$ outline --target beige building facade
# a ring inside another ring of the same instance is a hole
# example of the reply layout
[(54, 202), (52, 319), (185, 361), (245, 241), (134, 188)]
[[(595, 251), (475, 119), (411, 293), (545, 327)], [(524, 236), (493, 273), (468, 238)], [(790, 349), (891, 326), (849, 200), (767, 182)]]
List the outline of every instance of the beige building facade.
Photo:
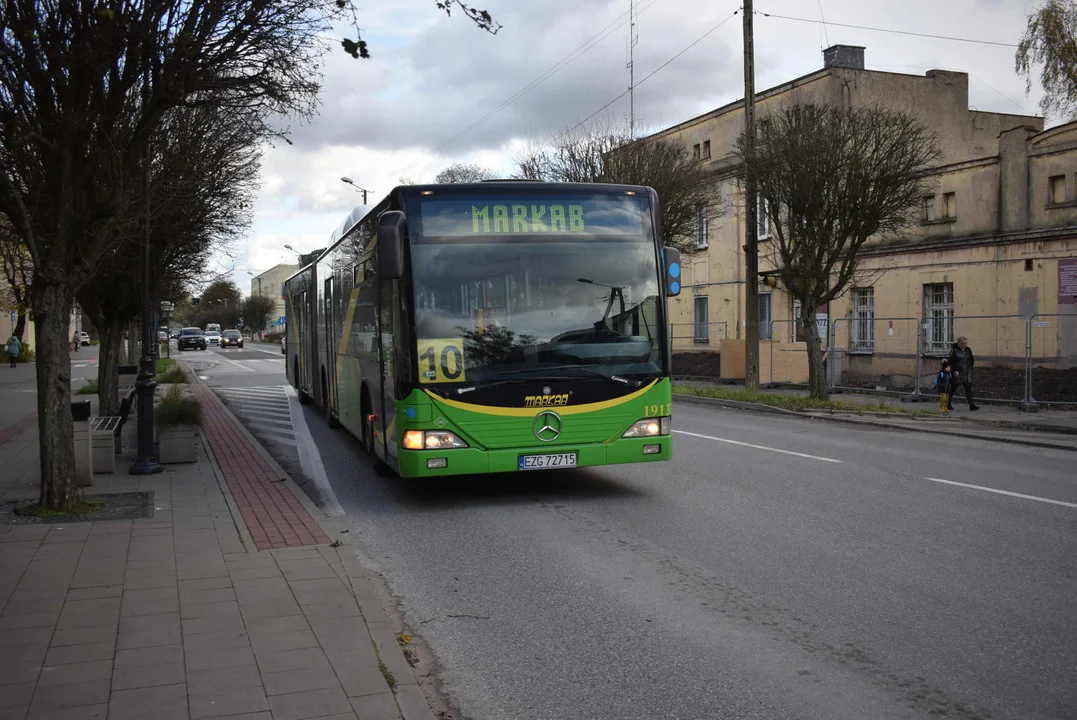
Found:
[[(864, 69), (864, 47), (836, 46), (825, 50), (823, 69), (759, 93), (755, 102), (759, 116), (791, 102), (816, 102), (850, 106), (877, 105), (914, 114), (937, 135), (942, 151), (936, 170), (936, 191), (922, 200), (921, 220), (897, 237), (872, 239), (855, 286), (816, 316), (834, 355), (829, 365), (832, 383), (895, 388), (929, 383), (956, 335), (966, 335), (985, 363), (1024, 368), (1030, 331), (1035, 341), (1030, 353), (1053, 367), (1077, 366), (1077, 297), (1072, 298), (1077, 252), (1077, 123), (1046, 130), (1041, 117), (975, 111), (968, 106), (968, 75), (939, 69), (917, 76)], [(685, 143), (712, 174), (721, 200), (700, 211), (693, 240), (698, 252), (684, 259), (684, 292), (669, 302), (675, 353), (720, 353), (723, 377), (743, 377), (743, 342), (746, 282), (760, 283), (761, 381), (803, 382), (807, 374), (806, 352), (796, 324), (799, 309), (779, 284), (744, 276), (743, 172), (734, 148), (744, 126), (743, 101), (737, 101), (653, 135)], [(772, 269), (768, 221), (760, 212), (760, 274)]]
[(296, 264), (279, 264), (252, 278), (250, 295), (259, 295), (273, 299), (276, 303), (276, 308), (267, 327), (259, 330), (272, 331), (278, 331), (284, 326), (285, 307), (283, 287), (285, 280), (299, 270)]

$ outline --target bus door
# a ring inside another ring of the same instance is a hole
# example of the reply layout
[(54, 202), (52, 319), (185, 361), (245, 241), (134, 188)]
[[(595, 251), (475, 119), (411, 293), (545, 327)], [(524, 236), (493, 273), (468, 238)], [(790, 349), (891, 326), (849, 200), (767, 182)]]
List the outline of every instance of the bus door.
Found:
[(322, 396), (323, 410), (330, 411), (335, 405), (337, 350), (337, 321), (334, 310), (334, 277), (328, 277), (324, 283), (324, 294), (323, 309), (325, 320), (325, 346), (322, 382)]
[(399, 281), (380, 280), (379, 285), (380, 296), (379, 309), (379, 339), (381, 379), (381, 411), (377, 429), (384, 434), (384, 456), (386, 460), (397, 457), (398, 451), (396, 438), (397, 434), (395, 423), (396, 399), (394, 363), (395, 338), (399, 320), (395, 295), (399, 286)]

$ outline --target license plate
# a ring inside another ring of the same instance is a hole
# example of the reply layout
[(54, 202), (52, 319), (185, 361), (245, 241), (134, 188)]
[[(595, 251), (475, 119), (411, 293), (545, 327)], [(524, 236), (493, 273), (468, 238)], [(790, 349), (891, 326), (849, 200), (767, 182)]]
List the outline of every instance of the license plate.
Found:
[(542, 455), (519, 455), (518, 470), (532, 470), (558, 468), (573, 468), (577, 466), (577, 453), (572, 452), (570, 453), (544, 454)]

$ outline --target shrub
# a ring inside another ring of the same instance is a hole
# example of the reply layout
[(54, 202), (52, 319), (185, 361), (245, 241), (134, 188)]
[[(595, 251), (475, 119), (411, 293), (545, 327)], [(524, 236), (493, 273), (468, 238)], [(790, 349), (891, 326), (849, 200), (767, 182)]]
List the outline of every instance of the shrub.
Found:
[(18, 362), (23, 363), (28, 363), (35, 362), (36, 358), (36, 353), (27, 344), (22, 344), (18, 357)]
[(174, 365), (170, 367), (157, 378), (157, 382), (161, 384), (185, 384), (189, 382), (187, 375), (180, 367)]
[(185, 393), (180, 385), (174, 384), (164, 394), (155, 410), (156, 422), (163, 426), (174, 425), (201, 425), (203, 421), (203, 412), (201, 404), (193, 397)]
[(95, 382), (90, 382), (85, 385), (81, 387), (77, 390), (76, 394), (81, 395), (92, 395), (98, 393), (98, 384)]

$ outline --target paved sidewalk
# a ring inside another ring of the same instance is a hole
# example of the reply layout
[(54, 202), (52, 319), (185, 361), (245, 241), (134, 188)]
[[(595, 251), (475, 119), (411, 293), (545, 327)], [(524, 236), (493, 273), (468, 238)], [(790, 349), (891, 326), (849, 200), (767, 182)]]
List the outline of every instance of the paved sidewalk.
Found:
[[(197, 464), (169, 466), (160, 476), (127, 476), (130, 459), (119, 461), (117, 474), (98, 474), (87, 494), (140, 491), (153, 493), (154, 517), (145, 519), (58, 524), (0, 524), (0, 718), (7, 720), (144, 719), (302, 720), (307, 718), (432, 720), (433, 716), (397, 641), (396, 633), (377, 599), (373, 583), (347, 544), (335, 549), (326, 544), (261, 551), (246, 544), (226, 485), (202, 446)], [(38, 483), (36, 426), (0, 445), (0, 502), (36, 497)]]

